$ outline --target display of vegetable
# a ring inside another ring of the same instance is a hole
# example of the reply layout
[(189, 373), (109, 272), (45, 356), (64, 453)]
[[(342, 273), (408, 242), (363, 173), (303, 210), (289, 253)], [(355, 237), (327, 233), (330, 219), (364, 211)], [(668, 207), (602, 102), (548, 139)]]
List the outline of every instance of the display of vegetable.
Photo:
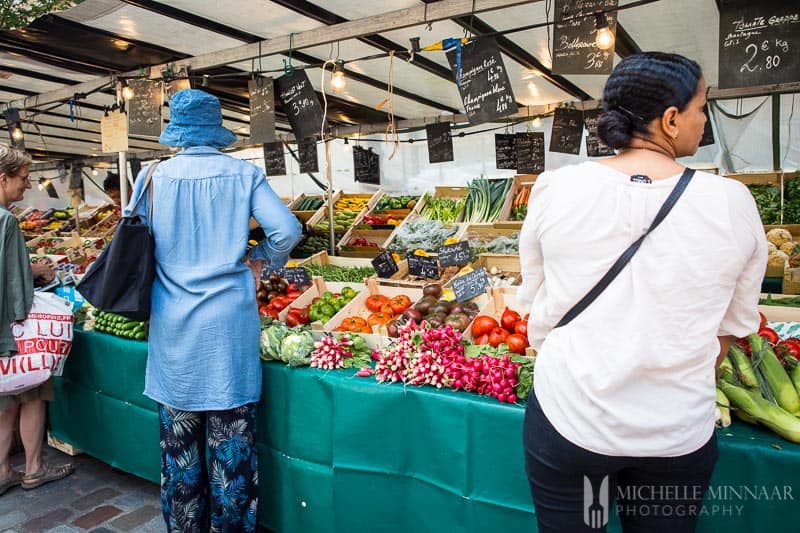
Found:
[(292, 251), (290, 255), (294, 258), (301, 258), (308, 257), (316, 253), (329, 250), (330, 246), (330, 239), (328, 233), (320, 233), (318, 234), (305, 234), (300, 242)]
[(406, 309), (397, 317), (390, 320), (386, 323), (387, 331), (390, 337), (398, 336), (401, 326), (408, 322), (420, 323), (424, 322), (434, 328), (444, 325), (448, 325), (460, 332), (465, 330), (474, 317), (478, 315), (478, 306), (473, 302), (465, 302), (461, 303), (441, 299), (443, 291), (440, 284), (428, 284), (423, 289), (423, 297), (412, 307)]
[(324, 200), (320, 198), (305, 197), (293, 209), (293, 211), (315, 211), (319, 209), (324, 204)]
[(302, 366), (309, 365), (312, 360), (312, 354), (315, 342), (311, 332), (301, 327), (297, 327), (289, 330), (289, 333), (284, 336), (281, 341), (279, 355), (279, 360), (286, 363), (290, 366)]
[(366, 267), (347, 267), (332, 265), (316, 265), (308, 264), (303, 266), (309, 276), (317, 276), (321, 277), (326, 281), (352, 283), (362, 283), (367, 278), (375, 274), (374, 268), (370, 266)]
[(527, 213), (528, 202), (531, 190), (531, 185), (521, 187), (515, 196), (512, 206), (511, 213), (511, 220), (516, 221), (524, 221)]
[(334, 331), (343, 332), (372, 333), (373, 326), (385, 326), (396, 317), (406, 312), (411, 305), (411, 300), (409, 296), (402, 294), (390, 297), (378, 293), (369, 295), (364, 302), (364, 309), (355, 309), (353, 314), (343, 319)]
[(800, 178), (796, 178), (785, 181), (784, 186), (783, 222), (785, 224), (800, 224)]
[(310, 366), (326, 370), (345, 368), (364, 367), (370, 363), (371, 357), (371, 351), (362, 337), (352, 333), (338, 333), (331, 335), (325, 335), (322, 340), (315, 343)]
[(391, 196), (385, 194), (380, 198), (375, 207), (375, 211), (393, 210), (402, 209), (413, 209), (418, 201), (419, 196)]
[[(358, 216), (359, 212), (348, 210), (342, 210), (340, 211), (335, 211), (333, 215), (334, 219), (334, 231), (338, 233), (344, 233), (353, 225)], [(330, 227), (330, 223), (327, 212), (325, 216), (317, 223), (312, 226), (312, 230), (319, 232), (327, 232)]]
[(487, 237), (483, 237), (479, 235), (470, 235), (469, 238), (470, 251), (473, 256), (484, 253), (498, 254), (503, 255), (519, 255), (519, 232), (515, 232), (508, 236), (500, 236), (492, 238)]
[(474, 223), (490, 223), (496, 221), (499, 217), (509, 191), (513, 183), (512, 179), (489, 180), (481, 177), (472, 180), (468, 185), (469, 190), (464, 209), (464, 221)]
[(304, 293), (308, 286), (303, 286), (292, 283), (290, 284), (277, 273), (273, 272), (267, 280), (262, 280), (256, 293), (256, 297), (259, 304), (259, 314), (263, 316), (268, 316), (277, 319), (279, 313), (301, 295)]
[(478, 315), (472, 323), (470, 332), (475, 340), (476, 345), (489, 345), (495, 348), (505, 343), (509, 352), (524, 355), (529, 345), (527, 334), (528, 315), (521, 317), (519, 313), (506, 307), (500, 317), (499, 321), (493, 317), (486, 315)]
[(788, 307), (800, 307), (800, 296), (783, 298), (773, 298), (771, 294), (768, 294), (766, 298), (759, 300), (759, 305), (779, 306)]
[(426, 194), (425, 199), (425, 204), (420, 213), (420, 217), (430, 220), (448, 223), (457, 222), (465, 206), (466, 198), (446, 198), (448, 197), (439, 198)]
[(403, 225), (399, 226), (395, 235), (388, 247), (390, 251), (406, 255), (416, 250), (422, 250), (433, 253), (437, 251), (445, 242), (448, 238), (454, 236), (458, 231), (458, 226), (447, 226), (439, 220), (430, 220), (422, 218), (416, 220), (406, 221)]
[(781, 196), (779, 187), (772, 185), (766, 185), (759, 184), (755, 185), (747, 185), (756, 202), (762, 223), (766, 225), (781, 224)]
[(120, 337), (136, 340), (145, 340), (147, 337), (147, 326), (145, 322), (132, 320), (117, 314), (103, 311), (96, 309), (92, 312), (93, 321), (93, 329), (100, 332), (107, 333)]
[(362, 196), (342, 196), (334, 205), (334, 210), (339, 211), (348, 210), (357, 213), (366, 208), (371, 197), (370, 195), (366, 195)]
[(319, 297), (314, 299), (309, 309), (308, 315), (312, 322), (317, 321), (324, 323), (328, 322), (332, 317), (356, 296), (359, 293), (350, 287), (343, 287), (340, 293), (336, 294), (329, 291), (323, 292)]

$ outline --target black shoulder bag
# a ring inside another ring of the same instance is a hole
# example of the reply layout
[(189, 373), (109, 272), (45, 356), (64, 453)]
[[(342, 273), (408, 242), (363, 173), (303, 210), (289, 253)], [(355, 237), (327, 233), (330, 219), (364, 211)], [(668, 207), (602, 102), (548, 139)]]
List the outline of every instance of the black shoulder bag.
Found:
[(671, 210), (690, 182), (696, 170), (686, 168), (677, 183), (660, 209), (652, 223), (645, 233), (625, 250), (608, 271), (592, 289), (568, 311), (556, 325), (555, 328), (565, 326), (575, 318), (589, 306), (610, 284), (619, 274), (639, 249), (644, 240), (664, 219)]
[(155, 274), (155, 244), (151, 229), (135, 212), (143, 196), (149, 194), (149, 223), (152, 224), (153, 198), (151, 180), (158, 162), (154, 162), (148, 169), (142, 191), (132, 208), (132, 216), (124, 217), (120, 220), (112, 241), (89, 268), (77, 288), (83, 297), (95, 307), (103, 311), (112, 312), (134, 320), (146, 321), (150, 315), (152, 282)]

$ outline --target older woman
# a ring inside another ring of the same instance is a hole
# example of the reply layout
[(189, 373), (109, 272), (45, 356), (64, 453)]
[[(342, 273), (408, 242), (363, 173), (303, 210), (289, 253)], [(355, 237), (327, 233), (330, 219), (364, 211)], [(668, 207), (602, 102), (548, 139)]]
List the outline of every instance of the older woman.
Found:
[[(29, 170), (31, 159), (25, 152), (0, 144), (0, 357), (8, 356), (16, 352), (16, 344), (11, 334), (10, 323), (25, 319), (32, 305), (34, 278), (40, 278), (46, 282), (52, 281), (55, 274), (51, 266), (29, 263), (26, 247), (16, 219), (8, 210), (12, 203), (22, 200), (26, 190), (30, 188)], [(0, 396), (0, 494), (17, 485), (30, 489), (64, 477), (74, 471), (71, 465), (58, 466), (42, 463), (42, 448), (45, 429), (46, 409), (45, 401), (53, 400), (53, 384), (49, 381), (40, 386), (16, 395)], [(20, 433), (25, 451), (26, 461), (26, 474), (12, 470), (9, 459), (15, 421), (19, 413)]]

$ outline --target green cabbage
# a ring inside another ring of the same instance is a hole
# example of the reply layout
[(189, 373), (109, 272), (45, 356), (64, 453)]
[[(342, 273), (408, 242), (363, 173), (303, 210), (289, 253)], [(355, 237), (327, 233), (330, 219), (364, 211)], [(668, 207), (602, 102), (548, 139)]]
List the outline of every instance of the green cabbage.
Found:
[(311, 361), (311, 355), (314, 348), (314, 340), (312, 334), (306, 330), (292, 330), (282, 339), (280, 347), (280, 360), (286, 363), (290, 366), (300, 366), (309, 365)]
[(289, 334), (289, 328), (285, 325), (279, 322), (276, 322), (261, 331), (260, 340), (260, 350), (262, 359), (267, 360), (280, 360), (281, 342), (285, 336)]

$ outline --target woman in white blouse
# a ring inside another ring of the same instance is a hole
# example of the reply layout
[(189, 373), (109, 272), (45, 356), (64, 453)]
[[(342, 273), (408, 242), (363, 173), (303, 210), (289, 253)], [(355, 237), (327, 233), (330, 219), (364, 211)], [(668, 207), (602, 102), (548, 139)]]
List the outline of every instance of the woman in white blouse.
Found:
[(610, 513), (618, 512), (624, 531), (693, 532), (717, 457), (715, 434), (715, 367), (734, 338), (756, 331), (759, 321), (757, 303), (766, 263), (766, 241), (754, 200), (742, 183), (698, 171), (663, 222), (645, 238), (637, 253), (593, 303), (566, 325), (555, 327), (565, 314), (599, 281), (624, 250), (647, 230), (686, 168), (675, 159), (696, 153), (705, 125), (706, 86), (698, 63), (678, 55), (651, 52), (630, 56), (621, 61), (607, 81), (598, 131), (601, 140), (618, 151), (616, 156), (542, 173), (534, 186), (521, 236), (522, 285), (518, 297), (530, 307), (529, 340), (538, 351), (533, 393), (529, 399), (524, 425), (526, 465), (540, 532), (604, 531)]

